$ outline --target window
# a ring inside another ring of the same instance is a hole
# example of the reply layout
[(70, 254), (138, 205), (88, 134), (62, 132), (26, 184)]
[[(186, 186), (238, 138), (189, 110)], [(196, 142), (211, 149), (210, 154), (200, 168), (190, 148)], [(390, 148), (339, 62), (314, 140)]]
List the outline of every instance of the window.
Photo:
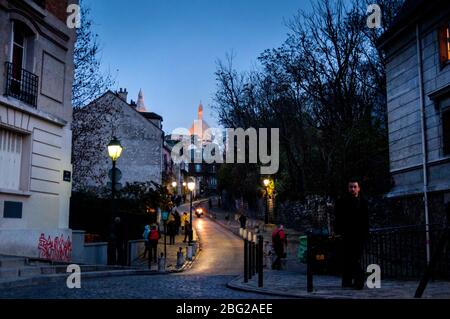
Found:
[(444, 155), (450, 155), (450, 109), (448, 110), (447, 110), (442, 113), (443, 133), (443, 151)]
[(199, 173), (202, 171), (202, 168), (201, 164), (196, 164), (195, 166), (195, 170), (198, 174)]
[(22, 154), (23, 136), (14, 132), (1, 129), (0, 130), (0, 188), (8, 189), (13, 190), (19, 190), (20, 185), (21, 165)]
[(32, 69), (34, 58), (33, 60), (34, 44), (34, 34), (25, 24), (19, 21), (13, 21), (12, 24), (10, 58), (6, 65), (6, 74), (7, 78), (6, 89), (6, 95), (11, 96), (35, 107), (37, 106), (38, 76), (26, 70), (28, 69)]
[(26, 54), (26, 38), (24, 29), (19, 22), (13, 22), (12, 47), (11, 61), (12, 63), (12, 72), (13, 80), (11, 84), (11, 90), (15, 93), (19, 93), (21, 84), (22, 76), (22, 69), (25, 68)]
[(441, 28), (439, 34), (439, 47), (440, 61), (441, 65), (446, 63), (450, 61), (450, 24), (449, 24), (442, 27)]

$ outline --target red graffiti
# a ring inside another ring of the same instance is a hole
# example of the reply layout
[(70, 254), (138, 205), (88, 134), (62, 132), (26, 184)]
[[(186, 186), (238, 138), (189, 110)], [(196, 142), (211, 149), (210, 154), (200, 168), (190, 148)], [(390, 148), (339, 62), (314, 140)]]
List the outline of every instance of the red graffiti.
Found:
[(56, 261), (70, 261), (71, 257), (72, 247), (72, 243), (69, 235), (66, 240), (63, 235), (56, 237), (52, 240), (50, 236), (46, 239), (43, 232), (40, 236), (38, 243), (39, 258), (48, 259)]

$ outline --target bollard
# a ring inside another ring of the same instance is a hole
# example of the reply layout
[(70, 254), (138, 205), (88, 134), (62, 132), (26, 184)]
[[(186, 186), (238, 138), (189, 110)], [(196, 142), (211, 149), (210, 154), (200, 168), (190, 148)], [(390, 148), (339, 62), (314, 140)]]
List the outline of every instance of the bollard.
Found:
[(247, 283), (248, 281), (248, 242), (247, 238), (244, 238), (244, 283)]
[(312, 241), (312, 236), (311, 232), (308, 232), (307, 237), (307, 292), (313, 292), (313, 259), (312, 244), (311, 239)]
[(263, 287), (263, 256), (264, 258), (263, 249), (263, 237), (261, 234), (258, 239), (258, 253), (259, 257), (258, 262), (258, 287)]
[(158, 272), (165, 272), (166, 270), (166, 263), (165, 259), (166, 260), (164, 256), (164, 253), (161, 253), (161, 255), (158, 261)]
[(187, 260), (192, 261), (192, 246), (187, 246), (186, 249), (186, 256)]
[(259, 271), (259, 245), (258, 241), (256, 241), (255, 246), (256, 259), (254, 260), (256, 261), (255, 264), (255, 270), (258, 275)]
[(184, 256), (182, 251), (182, 247), (179, 247), (179, 251), (177, 253), (177, 268), (181, 268), (184, 264)]
[(192, 242), (192, 256), (196, 256), (197, 243), (196, 242)]
[(258, 273), (259, 269), (259, 264), (258, 245), (258, 237), (256, 233), (255, 233), (253, 238), (254, 248), (254, 253), (255, 259), (254, 257), (255, 263), (254, 268), (255, 274)]
[(252, 258), (253, 262), (252, 267), (252, 276), (255, 276), (256, 272), (256, 242), (254, 241), (252, 241)]
[(248, 275), (249, 279), (252, 279), (252, 265), (253, 261), (252, 260), (252, 244), (251, 240), (247, 239), (248, 243)]

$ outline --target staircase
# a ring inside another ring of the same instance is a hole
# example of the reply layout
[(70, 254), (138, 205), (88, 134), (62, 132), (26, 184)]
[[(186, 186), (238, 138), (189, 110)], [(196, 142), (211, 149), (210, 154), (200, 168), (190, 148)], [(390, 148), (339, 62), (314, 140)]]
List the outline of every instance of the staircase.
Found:
[[(10, 256), (0, 255), (0, 284), (29, 278), (49, 276), (59, 274), (67, 274), (67, 266), (71, 263), (54, 262), (47, 260), (32, 258)], [(79, 265), (82, 273), (100, 272), (120, 270), (132, 270), (137, 268), (106, 265)]]

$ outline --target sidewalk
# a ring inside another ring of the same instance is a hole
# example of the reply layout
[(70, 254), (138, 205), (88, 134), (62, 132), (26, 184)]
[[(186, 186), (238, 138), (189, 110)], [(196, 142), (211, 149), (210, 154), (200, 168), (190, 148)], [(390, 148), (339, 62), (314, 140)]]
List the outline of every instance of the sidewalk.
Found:
[[(362, 290), (342, 289), (340, 287), (341, 282), (339, 277), (331, 276), (314, 276), (314, 290), (311, 294), (306, 291), (306, 276), (297, 272), (285, 271), (274, 271), (264, 269), (264, 287), (258, 288), (257, 275), (244, 284), (242, 275), (228, 283), (228, 287), (239, 290), (292, 298), (325, 299), (412, 299), (420, 281), (400, 281), (382, 280), (380, 289), (370, 289), (366, 287)], [(430, 282), (427, 287), (422, 298), (450, 299), (450, 282), (438, 281), (440, 282)]]
[[(362, 290), (341, 289), (341, 281), (340, 277), (334, 276), (314, 275), (313, 280), (314, 292), (307, 293), (306, 265), (299, 262), (296, 256), (299, 233), (285, 228), (288, 238), (288, 256), (287, 261), (283, 270), (279, 271), (272, 270), (268, 267), (264, 268), (263, 287), (259, 289), (258, 284), (257, 274), (245, 284), (242, 275), (234, 279), (228, 283), (228, 287), (239, 290), (251, 292), (291, 298), (339, 299), (406, 299), (413, 298), (420, 280), (408, 281), (382, 280), (380, 289), (370, 289), (366, 287)], [(234, 214), (230, 213), (230, 218), (227, 222), (225, 219), (227, 212), (219, 208), (211, 208), (208, 217), (239, 236), (240, 223), (234, 219)], [(450, 282), (439, 281), (429, 283), (424, 293), (422, 298), (450, 299)], [(265, 241), (271, 242), (271, 235), (273, 226), (261, 231)], [(248, 227), (253, 231), (254, 227)], [(263, 223), (261, 220), (257, 223)]]
[[(297, 253), (299, 242), (299, 237), (301, 234), (297, 231), (284, 227), (285, 232), (287, 235), (288, 246), (287, 247), (287, 257), (284, 265), (285, 269), (306, 274), (306, 265), (300, 263), (297, 257)], [(239, 236), (240, 223), (235, 218), (235, 213), (229, 213), (220, 208), (214, 207), (211, 209), (208, 208), (208, 217), (212, 220), (224, 227), (238, 236)], [(272, 232), (275, 226), (276, 225), (269, 225), (265, 226), (263, 221), (249, 218), (247, 221), (247, 229), (255, 233), (255, 226), (259, 225), (260, 235), (263, 235), (264, 242), (272, 243)], [(224, 219), (228, 214), (230, 218), (228, 221)]]

